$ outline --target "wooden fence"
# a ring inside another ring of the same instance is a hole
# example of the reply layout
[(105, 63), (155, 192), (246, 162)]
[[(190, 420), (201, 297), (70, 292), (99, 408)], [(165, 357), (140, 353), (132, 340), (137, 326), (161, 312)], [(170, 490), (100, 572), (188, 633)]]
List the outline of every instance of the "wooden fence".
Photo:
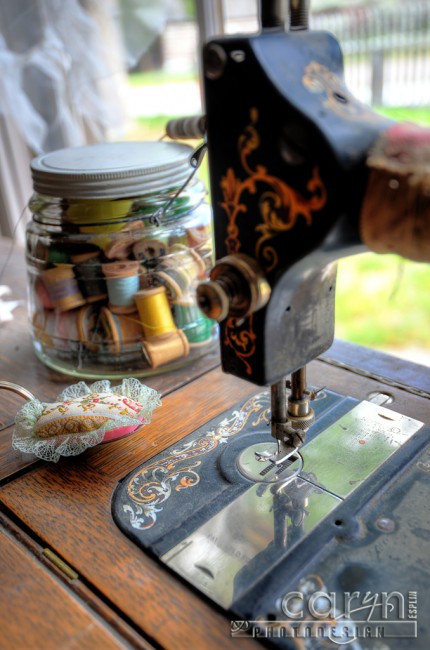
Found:
[(397, 106), (417, 106), (430, 105), (430, 2), (422, 0), (410, 0), (394, 7), (374, 7), (366, 6), (346, 8), (340, 11), (336, 11), (313, 14), (311, 18), (311, 27), (332, 32), (341, 43), (345, 60), (345, 75), (347, 83), (352, 92), (364, 102), (376, 105)]

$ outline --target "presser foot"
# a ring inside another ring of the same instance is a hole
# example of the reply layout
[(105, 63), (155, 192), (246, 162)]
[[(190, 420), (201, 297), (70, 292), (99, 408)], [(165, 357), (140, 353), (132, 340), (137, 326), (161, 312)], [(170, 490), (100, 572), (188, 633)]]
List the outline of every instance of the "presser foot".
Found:
[(299, 451), (295, 448), (287, 445), (280, 441), (267, 443), (265, 442), (254, 444), (244, 449), (239, 455), (237, 459), (237, 468), (242, 475), (252, 481), (258, 483), (273, 483), (281, 481), (284, 484), (296, 477), (303, 467), (303, 459)]

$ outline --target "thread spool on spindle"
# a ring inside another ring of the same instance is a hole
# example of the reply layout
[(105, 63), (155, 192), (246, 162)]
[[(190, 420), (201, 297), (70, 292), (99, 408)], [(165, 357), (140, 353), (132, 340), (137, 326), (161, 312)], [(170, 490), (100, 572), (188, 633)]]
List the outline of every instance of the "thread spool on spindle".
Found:
[(143, 289), (137, 292), (134, 297), (135, 303), (137, 307), (145, 338), (151, 338), (166, 334), (173, 332), (177, 329), (172, 314), (167, 297), (165, 286), (160, 286), (149, 289)]
[(56, 310), (61, 311), (68, 311), (81, 306), (86, 302), (79, 289), (78, 284), (73, 272), (73, 265), (63, 264), (44, 271), (41, 277), (47, 291), (50, 300)]
[(136, 261), (129, 261), (125, 262), (115, 262), (103, 264), (102, 269), (106, 279), (109, 302), (109, 306), (112, 312), (117, 313), (130, 313), (135, 311), (134, 295), (139, 290), (139, 274), (140, 264)]

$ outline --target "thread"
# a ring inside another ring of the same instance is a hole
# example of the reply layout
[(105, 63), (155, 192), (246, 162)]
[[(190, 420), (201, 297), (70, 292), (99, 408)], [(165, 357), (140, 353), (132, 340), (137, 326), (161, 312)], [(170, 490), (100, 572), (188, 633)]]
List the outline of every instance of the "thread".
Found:
[(61, 311), (68, 311), (77, 307), (82, 306), (86, 302), (79, 289), (79, 287), (73, 272), (73, 265), (59, 265), (55, 267), (44, 271), (41, 277), (47, 291), (50, 300), (56, 310)]
[(148, 289), (144, 289), (137, 292), (134, 297), (145, 337), (149, 338), (175, 331), (176, 327), (168, 301), (166, 291), (164, 286)]
[(176, 301), (172, 304), (174, 305), (175, 320), (177, 325), (185, 334), (191, 346), (197, 346), (207, 342), (211, 339), (212, 335), (213, 324), (212, 320), (204, 316), (197, 306), (193, 303), (184, 301)]
[(188, 341), (184, 333), (180, 330), (176, 329), (175, 331), (147, 339), (142, 342), (142, 352), (148, 363), (153, 369), (179, 359), (188, 355), (190, 348)]
[(34, 284), (34, 292), (37, 299), (37, 303), (45, 309), (50, 310), (54, 310), (54, 305), (51, 300), (45, 285), (40, 276), (36, 278)]
[(49, 311), (43, 310), (35, 313), (33, 319), (33, 326), (34, 332), (38, 339), (46, 346), (61, 350), (70, 350), (76, 342), (78, 338), (76, 319), (76, 311)]
[(100, 312), (100, 325), (103, 331), (105, 339), (112, 345), (113, 352), (118, 356), (123, 350), (124, 346), (131, 343), (135, 343), (141, 341), (143, 336), (143, 332), (141, 324), (139, 320), (137, 312), (127, 315), (114, 313), (104, 306)]
[(169, 274), (162, 271), (157, 271), (154, 275), (166, 288), (171, 297), (178, 299), (182, 297), (182, 292), (181, 288), (174, 278)]
[(79, 309), (76, 318), (76, 324), (78, 337), (80, 341), (87, 350), (95, 352), (99, 350), (101, 342), (100, 334), (98, 331), (99, 317), (98, 308), (93, 305), (85, 305)]
[[(84, 200), (80, 199), (69, 199), (66, 211), (67, 219), (71, 222), (77, 225), (94, 225), (100, 223), (104, 226), (107, 222), (121, 220), (128, 215), (132, 207), (132, 200), (128, 199), (117, 199), (113, 200), (93, 199)], [(92, 231), (97, 233), (97, 228)], [(121, 223), (120, 228), (123, 227)]]
[(110, 310), (116, 313), (127, 313), (135, 311), (134, 295), (139, 289), (139, 274), (140, 264), (136, 261), (130, 261), (126, 262), (116, 262), (103, 264), (102, 269), (106, 279), (109, 302)]
[(201, 277), (205, 274), (206, 268), (205, 263), (197, 252), (190, 248), (181, 244), (174, 244), (170, 249), (170, 254), (163, 259), (163, 265), (165, 268), (170, 267), (181, 268), (187, 273), (191, 281), (195, 280), (196, 278)]
[(75, 277), (77, 278), (78, 284), (82, 294), (87, 300), (87, 302), (95, 302), (106, 298), (107, 294), (107, 286), (105, 281), (102, 276), (101, 270), (102, 266), (98, 258), (98, 254), (92, 254), (92, 257), (85, 260), (75, 265), (74, 270)]

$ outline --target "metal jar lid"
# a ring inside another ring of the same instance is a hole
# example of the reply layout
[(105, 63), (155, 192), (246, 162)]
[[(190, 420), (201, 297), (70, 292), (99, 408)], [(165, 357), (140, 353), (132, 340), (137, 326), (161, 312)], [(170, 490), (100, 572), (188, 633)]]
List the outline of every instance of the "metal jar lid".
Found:
[(32, 160), (31, 167), (34, 190), (40, 194), (72, 199), (92, 199), (134, 197), (179, 188), (189, 176), (192, 170), (190, 163), (192, 148), (182, 143), (161, 142), (110, 142), (63, 149), (43, 154)]

